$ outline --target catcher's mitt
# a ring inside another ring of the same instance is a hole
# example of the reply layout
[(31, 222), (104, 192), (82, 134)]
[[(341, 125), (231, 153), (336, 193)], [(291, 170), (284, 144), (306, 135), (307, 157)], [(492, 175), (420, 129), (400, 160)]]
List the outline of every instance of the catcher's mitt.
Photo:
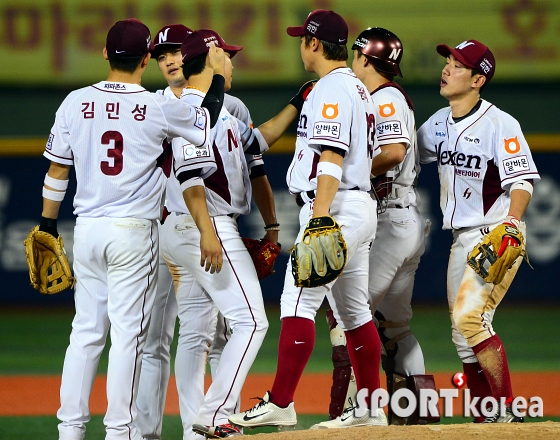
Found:
[(524, 238), (520, 230), (513, 225), (508, 223), (502, 223), (485, 235), (481, 242), (475, 246), (467, 258), (468, 265), (487, 282), (492, 283), (496, 285), (501, 283), (506, 273), (520, 256), (526, 257)]
[(51, 234), (39, 230), (39, 226), (35, 226), (29, 233), (27, 238), (24, 242), (26, 258), (29, 269), (29, 273), (31, 285), (42, 294), (55, 294), (74, 286), (75, 280), (72, 274), (70, 266), (65, 253), (63, 240), (60, 235), (56, 238)]
[(290, 249), (292, 270), (296, 287), (316, 287), (324, 285), (334, 280), (342, 273), (347, 261), (347, 248), (340, 227), (331, 216), (323, 216), (310, 219), (302, 237), (302, 241)]
[(276, 260), (281, 251), (281, 244), (276, 245), (271, 241), (265, 238), (258, 240), (247, 238), (242, 238), (243, 241), (253, 261), (259, 280), (261, 280), (274, 273), (273, 267)]

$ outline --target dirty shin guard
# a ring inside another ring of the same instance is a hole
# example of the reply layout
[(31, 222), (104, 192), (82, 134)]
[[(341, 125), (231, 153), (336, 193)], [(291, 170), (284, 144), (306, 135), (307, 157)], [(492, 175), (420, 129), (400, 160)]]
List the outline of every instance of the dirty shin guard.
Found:
[(330, 396), (329, 413), (329, 419), (332, 420), (338, 417), (342, 414), (349, 385), (352, 369), (350, 360), (346, 344), (346, 339), (344, 333), (337, 323), (332, 311), (330, 309), (326, 311), (326, 319), (329, 326), (332, 349), (332, 360), (333, 366), (332, 383)]
[(485, 397), (492, 396), (492, 391), (483, 370), (478, 362), (472, 363), (463, 363), (463, 370), (466, 377), (467, 385), (470, 391), (471, 398), (478, 397), (480, 398), (476, 406), (479, 416), (475, 416), (473, 415), (475, 423), (481, 423), (485, 420), (485, 416), (481, 412), (481, 400)]

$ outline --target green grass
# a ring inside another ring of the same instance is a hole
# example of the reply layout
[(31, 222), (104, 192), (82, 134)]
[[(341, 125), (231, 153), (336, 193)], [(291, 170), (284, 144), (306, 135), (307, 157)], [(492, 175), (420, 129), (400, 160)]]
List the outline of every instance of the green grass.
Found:
[[(0, 312), (0, 374), (60, 374), (70, 334), (73, 311), (67, 308), (41, 311), (4, 310)], [(554, 336), (560, 334), (560, 307), (539, 308), (535, 307), (499, 307), (493, 325), (506, 347), (511, 371), (557, 371), (560, 367), (560, 355)], [(412, 322), (412, 328), (422, 347), (428, 372), (449, 371), (459, 370), (461, 366), (452, 343), (448, 311), (443, 307), (417, 307)], [(251, 371), (255, 373), (272, 373), (276, 370), (278, 338), (280, 330), (279, 309), (269, 309), (268, 314), (270, 326), (267, 336)], [(331, 372), (330, 356), (331, 351), (327, 325), (324, 316), (324, 311), (320, 310), (317, 316), (317, 339), (315, 349), (305, 372)], [(98, 369), (100, 373), (106, 372), (108, 351), (106, 347)]]
[[(52, 438), (56, 438), (58, 420), (54, 417), (45, 417), (0, 417), (0, 440), (40, 440)], [(182, 438), (182, 428), (181, 421), (179, 416), (164, 416), (162, 438), (171, 439), (178, 439)], [(86, 438), (89, 440), (97, 440), (105, 438), (105, 428), (103, 424), (103, 416), (93, 416), (87, 426)], [(326, 420), (325, 415), (299, 415), (296, 430), (307, 429), (316, 423)], [(249, 435), (272, 432), (277, 432), (277, 429), (273, 427), (268, 427), (251, 430), (245, 430), (244, 434)], [(445, 424), (470, 422), (470, 420), (460, 417), (454, 417), (452, 418), (443, 419), (441, 423)], [(536, 422), (551, 421), (560, 422), (560, 417), (547, 417), (540, 419), (532, 419), (526, 421), (528, 422)]]

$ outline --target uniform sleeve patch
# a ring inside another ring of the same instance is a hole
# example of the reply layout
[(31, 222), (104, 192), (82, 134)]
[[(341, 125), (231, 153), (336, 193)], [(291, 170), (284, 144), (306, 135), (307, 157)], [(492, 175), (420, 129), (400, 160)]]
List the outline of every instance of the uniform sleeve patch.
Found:
[(334, 122), (315, 122), (313, 128), (313, 137), (328, 137), (338, 139), (340, 138), (340, 128), (341, 124)]
[(338, 107), (339, 107), (338, 103), (333, 104), (325, 103), (324, 105), (323, 103), (322, 116), (326, 119), (334, 119), (338, 117), (339, 112)]
[(195, 108), (196, 112), (196, 117), (194, 125), (198, 128), (204, 130), (206, 127), (206, 121), (207, 117), (205, 112), (200, 108)]
[(210, 157), (210, 147), (208, 146), (195, 147), (194, 145), (190, 144), (186, 144), (182, 146), (184, 159), (187, 160), (195, 158), (206, 157)]
[(379, 113), (381, 117), (389, 117), (393, 116), (396, 112), (393, 101), (389, 103), (379, 105)]
[(506, 175), (510, 175), (529, 170), (530, 166), (528, 159), (526, 155), (521, 155), (523, 156), (519, 156), (512, 158), (504, 159), (502, 162)]
[(46, 144), (46, 148), (47, 150), (51, 150), (52, 149), (52, 145), (54, 140), (54, 134), (52, 133), (50, 133), (48, 140)]
[(376, 125), (377, 136), (391, 135), (402, 135), (402, 128), (401, 121), (395, 120), (390, 121), (384, 121)]

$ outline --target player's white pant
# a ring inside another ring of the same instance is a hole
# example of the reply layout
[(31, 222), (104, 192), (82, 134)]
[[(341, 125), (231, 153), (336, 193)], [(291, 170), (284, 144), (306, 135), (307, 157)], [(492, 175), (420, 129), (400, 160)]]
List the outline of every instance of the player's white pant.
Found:
[[(482, 228), (466, 228), (453, 232), (453, 242), (449, 261), (447, 279), (447, 288), (448, 302), (452, 324), (452, 338), (459, 356), (464, 363), (472, 363), (477, 362), (476, 356), (471, 348), (489, 338), (495, 334), (492, 325), (495, 310), (505, 295), (513, 280), (522, 261), (522, 257), (518, 259), (506, 274), (502, 282), (498, 285), (487, 283), (466, 264), (467, 257), (487, 232), (498, 226), (502, 222)], [(526, 224), (522, 221), (519, 228), (525, 238), (526, 236)]]
[(260, 286), (253, 263), (239, 235), (236, 221), (228, 216), (213, 217), (212, 221), (223, 251), (223, 266), (220, 273), (211, 274), (200, 267), (200, 234), (191, 216), (171, 214), (162, 227), (162, 253), (170, 268), (176, 286), (180, 320), (183, 321), (182, 311), (192, 290), (193, 278), (201, 285), (229, 323), (233, 332), (223, 351), (219, 365), (195, 422), (202, 425), (213, 426), (226, 423), (228, 418), (233, 412), (247, 374), (263, 341), (268, 326)]
[[(291, 263), (288, 262), (281, 302), (281, 318), (288, 317), (300, 317), (313, 320), (326, 295), (328, 299), (336, 319), (343, 330), (352, 330), (361, 326), (372, 320), (372, 315), (369, 307), (367, 287), (368, 283), (368, 257), (370, 245), (375, 235), (376, 225), (376, 204), (366, 192), (349, 190), (337, 192), (330, 209), (330, 213), (341, 227), (348, 251), (348, 261), (342, 274), (334, 281), (324, 286), (313, 288), (305, 288), (295, 287), (292, 272)], [(303, 233), (312, 213), (312, 203), (307, 203), (301, 209), (299, 218), (300, 222), (300, 231), (295, 242), (301, 241)]]
[(74, 271), (76, 278), (75, 302), (76, 312), (64, 363), (61, 388), (61, 406), (56, 416), (63, 422), (59, 424), (60, 440), (70, 440), (83, 439), (85, 432), (85, 424), (90, 418), (88, 403), (94, 379), (109, 328), (111, 333), (111, 344), (107, 377), (107, 389), (108, 407), (104, 420), (107, 440), (141, 440), (140, 435), (135, 425), (137, 411), (135, 402), (141, 364), (141, 358), (155, 293), (158, 264), (158, 235), (156, 222), (142, 219), (92, 218), (77, 217), (74, 235)]
[[(410, 321), (413, 314), (411, 305), (415, 276), (421, 257), (425, 250), (425, 239), (429, 232), (429, 222), (420, 215), (416, 207), (410, 206), (406, 208), (387, 208), (385, 212), (379, 215), (378, 219), (376, 236), (371, 249), (369, 259), (369, 297), (372, 311), (379, 310), (385, 319), (387, 325), (383, 330), (385, 336), (390, 339), (400, 337), (410, 331)], [(424, 360), (421, 348), (412, 333), (398, 341), (398, 349), (394, 358), (395, 366), (395, 371), (406, 376), (420, 374), (425, 374)]]
[(159, 262), (159, 269), (155, 301), (152, 310), (150, 324), (142, 360), (142, 368), (138, 390), (137, 402), (138, 414), (137, 423), (140, 433), (147, 439), (161, 439), (163, 415), (170, 373), (170, 348), (174, 335), (175, 323), (177, 316), (177, 305), (172, 278), (164, 259), (160, 255)]

